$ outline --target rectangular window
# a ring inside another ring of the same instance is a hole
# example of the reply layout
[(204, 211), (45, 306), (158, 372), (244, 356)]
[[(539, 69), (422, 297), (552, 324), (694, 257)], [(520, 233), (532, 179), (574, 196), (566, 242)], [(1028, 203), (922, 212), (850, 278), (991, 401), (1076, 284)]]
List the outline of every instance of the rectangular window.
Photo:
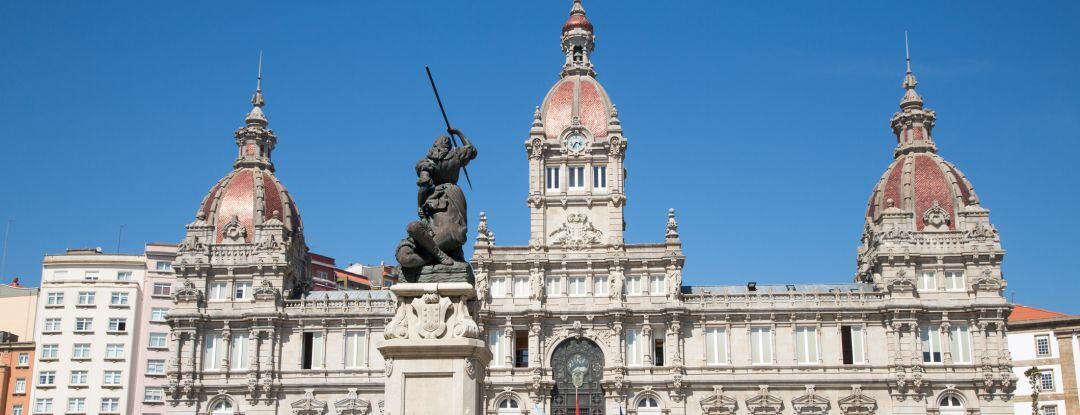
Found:
[(77, 305), (93, 305), (95, 302), (95, 298), (96, 296), (94, 292), (88, 292), (84, 291), (78, 293), (78, 300)]
[(798, 362), (801, 364), (814, 364), (818, 363), (817, 331), (815, 327), (796, 327), (796, 349)]
[(68, 271), (66, 270), (56, 270), (58, 271), (53, 271), (53, 278), (59, 280), (66, 279), (68, 275)]
[(119, 398), (102, 398), (101, 405), (101, 413), (119, 413)]
[(1048, 370), (1040, 372), (1040, 378), (1039, 387), (1041, 391), (1055, 391), (1055, 384), (1053, 372), (1054, 371)]
[(163, 402), (164, 398), (164, 392), (163, 388), (157, 387), (146, 387), (144, 391), (144, 396), (143, 401), (146, 402), (153, 402), (151, 403)]
[(1042, 414), (1045, 415), (1058, 415), (1057, 405), (1048, 405), (1046, 406), (1042, 406)]
[(110, 318), (108, 325), (108, 331), (113, 332), (126, 332), (126, 318)]
[(843, 364), (860, 364), (865, 363), (864, 352), (864, 344), (863, 331), (861, 326), (842, 326), (841, 330)]
[(502, 330), (494, 329), (488, 331), (487, 336), (489, 350), (492, 354), (491, 367), (503, 367), (505, 364), (505, 360), (504, 355), (506, 346)]
[(583, 296), (587, 294), (586, 289), (586, 284), (585, 277), (568, 277), (568, 294), (574, 296)]
[(152, 294), (154, 296), (171, 296), (171, 284), (167, 283), (153, 283)]
[(26, 378), (18, 378), (15, 380), (14, 391), (15, 394), (26, 394)]
[(167, 348), (167, 333), (153, 332), (149, 334), (148, 348)]
[(642, 287), (641, 286), (641, 276), (626, 276), (625, 279), (624, 294), (629, 295), (636, 295), (641, 294)]
[(934, 271), (924, 271), (919, 273), (918, 284), (918, 290), (937, 290), (936, 281), (936, 277)]
[(231, 369), (236, 370), (242, 370), (247, 369), (247, 351), (248, 347), (247, 340), (247, 333), (233, 333), (231, 337), (230, 346), (230, 361)]
[(120, 281), (129, 281), (132, 279), (132, 275), (133, 275), (131, 271), (119, 271), (117, 274), (117, 280)]
[(243, 281), (235, 283), (235, 299), (240, 300), (245, 300), (250, 298), (252, 286), (252, 282), (248, 281)]
[(545, 279), (545, 292), (548, 297), (558, 296), (562, 294), (559, 285), (560, 280), (556, 277), (549, 277)]
[(728, 363), (727, 350), (727, 334), (725, 328), (705, 328), (706, 346), (706, 363), (715, 365)]
[(24, 415), (24, 410), (22, 405), (21, 404), (17, 404), (12, 406), (12, 415)]
[(512, 281), (513, 281), (512, 285), (513, 296), (519, 298), (528, 298), (530, 295), (530, 288), (528, 282), (528, 278), (513, 278)]
[(1050, 342), (1049, 335), (1040, 335), (1035, 337), (1036, 347), (1036, 352), (1038, 357), (1049, 357), (1051, 354), (1051, 347)]
[(214, 301), (223, 301), (228, 299), (227, 282), (214, 282), (209, 284), (209, 300)]
[(148, 360), (147, 363), (146, 374), (151, 375), (165, 375), (165, 360), (160, 360), (156, 359), (154, 360)]
[(91, 357), (91, 344), (87, 343), (82, 343), (78, 344), (73, 344), (73, 358), (78, 359), (87, 359)]
[(660, 295), (664, 294), (664, 276), (648, 276), (649, 284), (649, 293), (652, 295)]
[(167, 261), (157, 261), (155, 265), (155, 269), (158, 271), (171, 271), (172, 269), (172, 263)]
[(107, 344), (106, 349), (106, 358), (111, 359), (119, 359), (124, 357), (124, 344)]
[(771, 328), (767, 327), (755, 327), (751, 329), (750, 337), (751, 345), (751, 353), (752, 363), (757, 364), (769, 364), (773, 362), (772, 351), (772, 337)]
[(40, 359), (56, 359), (60, 356), (58, 356), (59, 345), (55, 344), (43, 344), (41, 350)]
[(84, 413), (86, 408), (86, 398), (68, 398), (67, 413)]
[(961, 291), (965, 290), (964, 283), (964, 273), (961, 271), (949, 271), (944, 273), (945, 281), (945, 286), (946, 290), (957, 291)]
[(93, 281), (95, 281), (99, 279), (99, 272), (97, 271), (86, 271), (84, 274), (84, 280)]
[(121, 381), (121, 372), (113, 370), (105, 370), (104, 373), (104, 379), (103, 384), (108, 385), (115, 386), (120, 385)]
[(89, 332), (93, 330), (92, 323), (92, 318), (76, 318), (75, 327), (75, 332)]
[(47, 333), (52, 332), (57, 332), (61, 331), (61, 318), (46, 318), (44, 322), (43, 332)]
[(654, 337), (652, 340), (653, 361), (653, 365), (660, 367), (664, 366), (665, 360), (664, 361), (665, 356), (664, 347), (665, 342), (663, 333), (659, 331), (654, 332)]
[(551, 190), (556, 190), (560, 189), (559, 177), (560, 169), (557, 167), (549, 167), (545, 169), (546, 173), (546, 189)]
[(110, 305), (127, 305), (129, 300), (129, 294), (122, 292), (112, 292), (110, 298)]
[(498, 277), (492, 277), (490, 283), (490, 291), (492, 298), (500, 298), (506, 296), (505, 278)]
[(53, 402), (52, 398), (39, 398), (35, 400), (35, 404), (34, 413), (53, 413)]
[(608, 288), (608, 278), (601, 276), (593, 276), (593, 292), (595, 296), (601, 296), (601, 297), (609, 295)]
[(63, 305), (64, 299), (64, 294), (61, 292), (52, 292), (47, 294), (47, 305), (54, 306)]
[(523, 368), (528, 367), (529, 361), (529, 357), (528, 352), (529, 348), (528, 341), (528, 331), (515, 331), (514, 354), (514, 361), (515, 367)]
[(155, 322), (166, 322), (166, 316), (169, 310), (166, 308), (152, 308), (150, 315), (150, 321)]
[(83, 385), (87, 384), (88, 380), (88, 372), (84, 370), (71, 370), (70, 383), (73, 385)]
[(643, 337), (641, 329), (626, 329), (626, 362), (628, 366), (641, 366), (644, 353), (645, 341)]
[(593, 185), (594, 189), (602, 190), (607, 188), (606, 166), (593, 166)]
[(569, 166), (568, 169), (568, 189), (582, 189), (585, 187), (584, 172), (584, 167), (580, 166)]
[(202, 356), (202, 366), (204, 370), (220, 370), (223, 350), (223, 341), (221, 335), (211, 333), (204, 336), (204, 344)]
[(21, 367), (20, 368), (29, 366), (29, 353), (19, 353), (17, 359), (17, 367)]
[(922, 346), (923, 362), (930, 363), (942, 363), (942, 346), (940, 332), (937, 327), (923, 326), (921, 329), (921, 342)]
[(346, 360), (345, 364), (347, 368), (357, 368), (366, 366), (367, 362), (367, 340), (365, 332), (349, 332), (345, 334)]
[(972, 363), (972, 340), (969, 328), (970, 327), (960, 325), (951, 327), (952, 342), (951, 343), (951, 350), (953, 361), (959, 363)]
[(55, 385), (55, 371), (41, 371), (39, 374), (39, 378), (38, 385)]
[(304, 341), (303, 346), (302, 365), (301, 369), (310, 369), (321, 368), (323, 365), (323, 335), (319, 332), (307, 332), (302, 334)]

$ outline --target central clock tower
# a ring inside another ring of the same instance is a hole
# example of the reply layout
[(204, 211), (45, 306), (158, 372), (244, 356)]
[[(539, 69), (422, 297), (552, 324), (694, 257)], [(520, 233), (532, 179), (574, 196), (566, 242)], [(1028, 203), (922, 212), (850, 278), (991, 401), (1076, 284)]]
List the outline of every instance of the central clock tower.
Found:
[(546, 95), (541, 106), (536, 108), (532, 126), (526, 145), (530, 166), (528, 203), (531, 214), (530, 245), (536, 248), (566, 248), (576, 250), (592, 247), (622, 246), (625, 226), (623, 212), (626, 203), (624, 159), (627, 141), (623, 134), (616, 108), (599, 82), (590, 59), (595, 46), (594, 28), (587, 18), (580, 0), (575, 0), (570, 15), (562, 30), (561, 44), (565, 59), (559, 79)]

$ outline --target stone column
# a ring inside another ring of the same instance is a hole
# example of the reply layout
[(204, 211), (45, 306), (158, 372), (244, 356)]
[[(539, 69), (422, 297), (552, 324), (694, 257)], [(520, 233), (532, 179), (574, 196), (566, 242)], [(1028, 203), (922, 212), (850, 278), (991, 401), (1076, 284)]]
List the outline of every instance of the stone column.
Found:
[(485, 370), (493, 356), (480, 338), (479, 329), (471, 314), (475, 309), (475, 290), (471, 284), (462, 282), (453, 283), (401, 283), (390, 288), (398, 298), (397, 312), (384, 333), (386, 340), (379, 348), (385, 360), (385, 402), (387, 413), (395, 415), (479, 415), (483, 413), (481, 395)]
[[(1078, 386), (1076, 368), (1074, 363), (1073, 344), (1074, 333), (1069, 331), (1067, 332), (1055, 332), (1054, 334), (1058, 344), (1059, 359), (1062, 375), (1062, 390), (1067, 392), (1072, 391), (1076, 391)], [(1065, 407), (1065, 413), (1070, 414), (1080, 413), (1080, 401), (1075, 393), (1064, 393)]]

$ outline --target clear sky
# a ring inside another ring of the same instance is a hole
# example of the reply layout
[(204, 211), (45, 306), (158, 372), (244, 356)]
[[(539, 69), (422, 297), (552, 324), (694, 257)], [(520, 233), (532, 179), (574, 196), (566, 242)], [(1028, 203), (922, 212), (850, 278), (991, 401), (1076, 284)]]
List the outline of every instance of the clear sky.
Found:
[[(264, 89), (271, 126), (280, 137), (275, 159), (279, 176), (298, 200), (311, 250), (338, 258), (339, 263), (392, 261), (392, 251), (414, 213), (414, 164), (443, 128), (422, 67), (432, 65), (451, 118), (480, 148), (480, 157), (470, 168), (475, 189), (468, 192), (473, 228), (478, 210), (486, 211), (500, 244), (526, 244), (528, 228), (525, 140), (534, 110), (557, 77), (562, 60), (558, 37), (571, 1), (137, 2), (0, 2), (0, 221), (12, 220), (4, 281), (15, 275), (36, 286), (43, 254), (93, 245), (113, 252), (122, 225), (121, 252), (139, 252), (146, 241), (178, 241), (210, 186), (230, 170), (235, 151), (232, 134), (249, 108), (259, 50), (265, 50)], [(628, 140), (628, 242), (662, 241), (667, 207), (677, 208), (686, 255), (687, 284), (850, 282), (869, 192), (891, 160), (895, 140), (887, 124), (902, 95), (903, 31), (910, 31), (913, 65), (927, 106), (939, 114), (935, 136), (942, 155), (967, 173), (1003, 237), (1008, 294), (1018, 302), (1078, 314), (1078, 195), (1076, 158), (1080, 133), (1080, 2), (774, 2), (586, 0), (585, 6), (599, 36), (594, 60), (602, 82), (618, 106)]]

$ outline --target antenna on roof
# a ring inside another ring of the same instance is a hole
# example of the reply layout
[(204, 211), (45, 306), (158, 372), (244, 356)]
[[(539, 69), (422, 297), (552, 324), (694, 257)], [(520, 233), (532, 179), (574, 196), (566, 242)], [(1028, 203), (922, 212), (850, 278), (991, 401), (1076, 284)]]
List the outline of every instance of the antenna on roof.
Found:
[(120, 249), (122, 234), (124, 226), (125, 225), (120, 225), (117, 239), (116, 252), (116, 253), (120, 253)]
[(904, 32), (905, 40), (905, 52), (907, 71), (909, 73), (911, 73), (910, 58), (910, 54), (908, 36), (908, 32), (906, 31)]
[(11, 225), (13, 220), (9, 219), (6, 224), (4, 235), (3, 242), (2, 254), (0, 254), (0, 279), (1, 281), (4, 274), (4, 268), (6, 264), (6, 255), (8, 243), (8, 237)]

